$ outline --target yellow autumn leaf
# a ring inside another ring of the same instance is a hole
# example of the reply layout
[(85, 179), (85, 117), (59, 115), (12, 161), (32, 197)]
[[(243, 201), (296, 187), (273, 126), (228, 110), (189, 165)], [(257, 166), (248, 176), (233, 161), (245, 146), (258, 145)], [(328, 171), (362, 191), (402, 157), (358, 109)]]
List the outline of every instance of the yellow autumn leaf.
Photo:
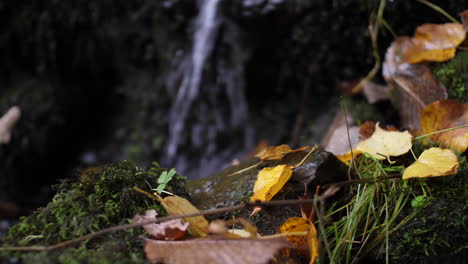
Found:
[(296, 249), (296, 253), (303, 255), (310, 255), (311, 258), (309, 263), (314, 264), (319, 255), (319, 247), (318, 236), (316, 228), (312, 222), (308, 219), (300, 217), (292, 217), (287, 219), (279, 229), (280, 233), (283, 234), (307, 232), (307, 236), (301, 235), (288, 235), (287, 240), (293, 244)]
[[(268, 167), (263, 169), (258, 173), (256, 181), (254, 185), (254, 193), (249, 200), (253, 201), (269, 201), (272, 197), (278, 193), (290, 178), (292, 176), (293, 170), (292, 166), (288, 165), (279, 165), (275, 167)], [(260, 211), (260, 207), (256, 207), (251, 214), (251, 216)]]
[[(161, 203), (166, 210), (170, 215), (177, 215), (197, 213), (200, 211), (187, 200), (181, 197), (177, 196), (169, 196), (160, 200)], [(202, 237), (207, 235), (207, 232), (209, 224), (204, 216), (194, 216), (196, 217), (184, 218), (183, 220), (190, 223), (188, 230), (190, 234), (194, 236), (198, 236)], [(154, 193), (155, 196), (160, 198), (160, 196), (156, 193)]]
[(362, 152), (358, 150), (354, 149), (356, 150), (348, 151), (347, 153), (340, 155), (336, 155), (337, 158), (344, 163), (349, 166), (350, 164), (350, 162), (354, 155), (355, 158), (359, 156)]
[(409, 39), (410, 38), (404, 39), (407, 43), (403, 52), (404, 60), (409, 63), (418, 63), (424, 61), (436, 61), (440, 62), (449, 60), (455, 56), (456, 47), (462, 43), (466, 37), (466, 33), (462, 25), (457, 23), (448, 23), (446, 24), (423, 24), (417, 28), (413, 38)]
[[(461, 104), (454, 100), (442, 100), (434, 102), (427, 106), (421, 113), (421, 126), (425, 134), (462, 125), (468, 124), (468, 103)], [(463, 153), (468, 147), (468, 127), (457, 129), (443, 132), (432, 135), (427, 138), (437, 142), (442, 143), (443, 146), (454, 148)]]
[(277, 160), (282, 159), (285, 155), (289, 153), (301, 151), (306, 150), (309, 146), (305, 146), (294, 150), (289, 147), (288, 145), (283, 144), (279, 146), (272, 146), (264, 148), (264, 149), (254, 156), (262, 160)]
[(431, 148), (424, 151), (417, 160), (407, 168), (405, 170), (403, 174), (403, 179), (407, 179), (417, 177), (421, 178), (428, 177), (433, 177), (451, 175), (456, 173), (459, 165), (458, 159), (454, 152), (450, 149)]
[(379, 127), (379, 123), (376, 123), (375, 131), (370, 138), (367, 139), (358, 143), (356, 150), (363, 152), (361, 153), (367, 152), (368, 153), (377, 159), (381, 159), (382, 160), (391, 156), (398, 156), (404, 154), (408, 152), (412, 146), (411, 138), (412, 139), (411, 134), (407, 131), (402, 132), (394, 131), (388, 131), (384, 130)]
[(319, 245), (318, 234), (317, 230), (315, 226), (312, 222), (309, 222), (309, 232), (307, 237), (307, 241), (310, 254), (310, 260), (309, 264), (314, 264), (318, 258), (319, 256)]

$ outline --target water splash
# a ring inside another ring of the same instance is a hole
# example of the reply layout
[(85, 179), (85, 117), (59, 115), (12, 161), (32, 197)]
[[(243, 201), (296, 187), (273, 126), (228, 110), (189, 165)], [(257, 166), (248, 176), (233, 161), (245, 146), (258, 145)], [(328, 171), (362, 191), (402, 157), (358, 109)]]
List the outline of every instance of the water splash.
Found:
[(205, 62), (213, 48), (219, 26), (218, 7), (220, 0), (205, 0), (201, 2), (201, 9), (196, 21), (196, 30), (194, 36), (192, 55), (188, 57), (188, 68), (184, 61), (181, 68), (184, 74), (169, 116), (169, 139), (166, 152), (170, 161), (175, 157), (185, 125), (186, 120), (192, 105), (199, 92)]

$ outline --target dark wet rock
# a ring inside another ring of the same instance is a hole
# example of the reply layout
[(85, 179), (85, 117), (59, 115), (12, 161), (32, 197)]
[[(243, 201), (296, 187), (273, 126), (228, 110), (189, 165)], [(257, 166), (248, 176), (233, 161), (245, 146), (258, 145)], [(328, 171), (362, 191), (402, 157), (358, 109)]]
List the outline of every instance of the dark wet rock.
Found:
[[(220, 173), (206, 178), (188, 182), (185, 187), (192, 203), (200, 209), (209, 209), (237, 205), (249, 200), (259, 171), (265, 167), (272, 167), (281, 164), (297, 165), (308, 152), (304, 151), (288, 154), (280, 161), (270, 161), (263, 163), (256, 168), (234, 176), (227, 176), (230, 174), (252, 165), (258, 162), (257, 160), (251, 160), (237, 166), (233, 166), (226, 169)], [(292, 178), (285, 186), (282, 191), (275, 196), (274, 199), (296, 199), (304, 196), (304, 187), (306, 183), (309, 197), (313, 197), (316, 186), (347, 180), (347, 175), (345, 166), (332, 154), (319, 148), (307, 158), (303, 165), (295, 169)], [(262, 233), (274, 233), (279, 226), (289, 217), (300, 215), (299, 206), (290, 206), (288, 207), (275, 207), (262, 210), (259, 214), (260, 216), (254, 216), (253, 220)], [(247, 209), (237, 212), (224, 214), (227, 218), (231, 215), (236, 215), (236, 217), (247, 217), (250, 213), (252, 209)]]

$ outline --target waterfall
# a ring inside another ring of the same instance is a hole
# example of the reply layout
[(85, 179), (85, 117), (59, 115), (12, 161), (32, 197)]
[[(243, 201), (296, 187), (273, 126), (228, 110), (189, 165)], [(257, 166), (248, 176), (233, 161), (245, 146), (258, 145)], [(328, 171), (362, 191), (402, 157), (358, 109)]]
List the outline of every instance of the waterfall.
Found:
[(193, 49), (190, 55), (181, 63), (188, 63), (188, 68), (186, 65), (182, 67), (183, 71), (183, 77), (174, 102), (170, 111), (169, 118), (169, 132), (170, 136), (167, 146), (167, 153), (169, 161), (175, 157), (182, 133), (184, 129), (185, 123), (193, 102), (199, 93), (200, 85), (202, 78), (203, 71), (206, 59), (212, 51), (217, 33), (219, 22), (217, 15), (217, 11), (219, 0), (202, 0), (201, 5), (200, 12), (196, 20), (196, 29), (193, 40)]

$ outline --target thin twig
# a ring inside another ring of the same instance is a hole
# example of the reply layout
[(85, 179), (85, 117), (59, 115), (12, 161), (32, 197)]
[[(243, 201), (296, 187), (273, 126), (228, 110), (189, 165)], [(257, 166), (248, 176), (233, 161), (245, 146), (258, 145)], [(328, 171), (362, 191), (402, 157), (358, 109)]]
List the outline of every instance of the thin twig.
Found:
[[(136, 223), (113, 226), (76, 238), (48, 246), (34, 247), (10, 247), (8, 246), (0, 247), (0, 252), (5, 251), (30, 252), (43, 252), (66, 247), (106, 234), (127, 229), (139, 227), (145, 225), (164, 222), (175, 219), (186, 218), (197, 216), (202, 216), (220, 214), (241, 209), (255, 207), (284, 206), (293, 205), (310, 204), (314, 204), (314, 199), (308, 199), (306, 200), (280, 200), (261, 202), (263, 201), (246, 202), (240, 205), (231, 206), (222, 208), (201, 211), (196, 213), (168, 216)], [(319, 196), (318, 199), (323, 200), (329, 196)]]

